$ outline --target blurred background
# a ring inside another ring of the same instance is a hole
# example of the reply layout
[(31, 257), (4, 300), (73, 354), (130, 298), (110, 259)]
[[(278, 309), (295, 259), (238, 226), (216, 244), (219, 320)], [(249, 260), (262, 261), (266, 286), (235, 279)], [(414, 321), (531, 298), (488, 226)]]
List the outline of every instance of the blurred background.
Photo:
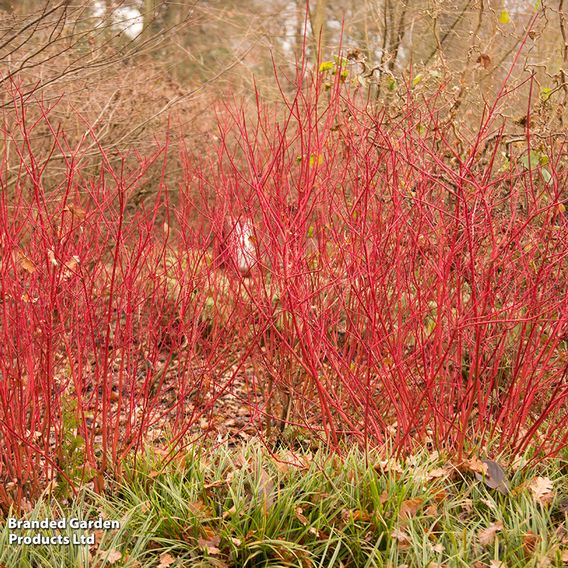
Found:
[[(98, 127), (97, 134), (104, 145), (133, 148), (149, 145), (158, 128), (169, 121), (188, 131), (188, 139), (202, 143), (211, 123), (210, 103), (228, 96), (254, 100), (255, 86), (266, 101), (280, 100), (275, 72), (293, 78), (299, 59), (314, 67), (340, 54), (348, 58), (350, 86), (363, 91), (382, 108), (391, 109), (408, 89), (441, 94), (439, 110), (449, 114), (456, 129), (477, 125), (485, 104), (491, 103), (517, 56), (519, 61), (508, 88), (519, 91), (500, 112), (522, 131), (526, 121), (528, 95), (540, 106), (534, 117), (550, 135), (563, 125), (567, 88), (568, 47), (564, 1), (448, 0), (314, 0), (307, 5), (304, 0), (61, 0), (0, 0), (0, 84), (16, 81), (27, 92), (41, 92), (46, 102), (65, 97), (54, 111), (69, 134), (74, 126), (81, 135), (85, 129), (77, 124), (77, 113)], [(554, 101), (555, 111), (539, 111), (549, 100)], [(3, 88), (3, 106), (11, 98)]]

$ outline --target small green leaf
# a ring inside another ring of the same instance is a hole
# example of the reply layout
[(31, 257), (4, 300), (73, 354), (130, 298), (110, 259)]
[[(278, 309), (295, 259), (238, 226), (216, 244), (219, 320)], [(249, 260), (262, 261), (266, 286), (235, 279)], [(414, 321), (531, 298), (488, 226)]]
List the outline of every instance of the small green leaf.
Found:
[(541, 100), (544, 102), (546, 102), (549, 98), (551, 94), (552, 90), (551, 89), (547, 87), (543, 87), (541, 90), (540, 95)]
[(547, 185), (551, 183), (552, 179), (552, 175), (550, 173), (547, 169), (543, 168), (541, 171), (543, 179)]
[(426, 127), (421, 123), (417, 123), (416, 127), (416, 130), (420, 136), (423, 136), (426, 132)]
[(499, 16), (499, 22), (502, 24), (508, 24), (510, 21), (510, 16), (508, 11), (506, 10), (502, 10)]
[(395, 91), (397, 87), (397, 83), (395, 79), (391, 77), (390, 76), (387, 80), (387, 87), (389, 91)]
[(309, 166), (312, 167), (316, 164), (316, 160), (317, 160), (317, 164), (320, 165), (323, 163), (323, 155), (321, 154), (316, 155), (311, 153), (309, 162)]
[(545, 154), (540, 154), (538, 160), (539, 158), (539, 163), (541, 166), (545, 166), (548, 165), (549, 161), (549, 159), (547, 155)]
[(322, 72), (330, 71), (334, 69), (335, 65), (336, 64), (332, 61), (325, 61), (320, 64), (319, 71)]
[(535, 151), (531, 149), (530, 154), (525, 153), (521, 158), (521, 164), (527, 169), (534, 169), (538, 167), (539, 163), (539, 154)]
[(413, 88), (417, 86), (422, 80), (423, 79), (423, 75), (420, 73), (413, 78), (412, 85)]
[(314, 234), (314, 226), (312, 225), (310, 225), (308, 229), (307, 236), (309, 238), (313, 238)]

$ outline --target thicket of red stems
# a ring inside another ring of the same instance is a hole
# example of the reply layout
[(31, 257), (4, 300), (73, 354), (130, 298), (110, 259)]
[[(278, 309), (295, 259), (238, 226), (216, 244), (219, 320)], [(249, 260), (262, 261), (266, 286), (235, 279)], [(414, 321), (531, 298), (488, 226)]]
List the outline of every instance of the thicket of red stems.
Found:
[[(498, 135), (503, 125), (492, 108), (477, 132), (460, 133), (470, 146), (458, 156), (448, 126), (439, 120), (435, 101), (416, 101), (411, 89), (398, 115), (388, 117), (358, 98), (357, 89), (340, 78), (298, 73), (294, 95), (282, 94), (284, 106), (264, 106), (257, 96), (256, 119), (236, 104), (219, 107), (216, 140), (198, 156), (181, 149), (183, 169), (179, 187), (167, 187), (162, 174), (168, 167), (167, 142), (151, 156), (137, 156), (136, 165), (100, 146), (100, 171), (95, 175), (81, 170), (82, 154), (97, 144), (88, 126), (83, 142), (72, 148), (40, 99), (22, 98), (15, 86), (13, 105), (4, 115), (0, 211), (1, 285), (0, 354), (0, 500), (5, 503), (38, 493), (47, 480), (75, 484), (94, 478), (100, 489), (105, 471), (119, 468), (125, 455), (143, 450), (149, 431), (166, 426), (172, 449), (193, 440), (195, 422), (213, 415), (216, 398), (230, 391), (237, 377), (244, 377), (250, 394), (239, 402), (251, 405), (251, 419), (260, 427), (283, 428), (284, 421), (323, 438), (338, 450), (343, 440), (373, 447), (387, 442), (401, 452), (423, 443), (460, 453), (473, 448), (518, 453), (532, 445), (540, 456), (556, 453), (567, 444), (567, 224), (564, 206), (566, 147), (553, 142), (539, 145), (540, 163), (518, 157), (504, 165)], [(33, 146), (39, 136), (50, 139), (51, 153), (39, 159)], [(134, 206), (130, 198), (146, 184), (154, 197)], [(52, 171), (64, 171), (57, 184), (47, 182)], [(524, 154), (530, 157), (531, 139), (528, 131)], [(247, 240), (246, 254), (237, 249)]]

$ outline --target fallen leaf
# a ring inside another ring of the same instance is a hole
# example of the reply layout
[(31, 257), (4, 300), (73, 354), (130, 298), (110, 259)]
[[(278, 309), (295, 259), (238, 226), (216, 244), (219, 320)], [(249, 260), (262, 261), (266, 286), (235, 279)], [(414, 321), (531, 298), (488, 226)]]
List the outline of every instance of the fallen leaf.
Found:
[(535, 477), (528, 486), (535, 500), (536, 501), (543, 505), (545, 505), (551, 502), (553, 498), (552, 487), (553, 489), (553, 481), (546, 477)]
[(205, 549), (208, 553), (213, 555), (220, 554), (219, 545), (221, 540), (220, 536), (216, 534), (212, 528), (208, 526), (202, 526), (201, 530), (205, 536), (198, 539), (198, 543), (201, 548)]
[(488, 528), (479, 530), (478, 533), (478, 539), (480, 544), (485, 545), (490, 545), (494, 542), (496, 535), (499, 531), (503, 530), (504, 526), (502, 522), (498, 521), (499, 522), (492, 523)]
[(25, 255), (23, 253), (19, 253), (18, 257), (19, 259), (19, 263), (22, 269), (31, 274), (35, 272), (36, 268), (34, 263)]
[(499, 560), (491, 560), (490, 563), (489, 568), (507, 568), (507, 567), (506, 563)]
[(473, 457), (466, 461), (464, 465), (470, 471), (474, 473), (478, 473), (483, 475), (487, 475), (488, 471), (488, 465), (474, 455)]
[(273, 481), (270, 475), (262, 468), (260, 470), (260, 476), (258, 488), (258, 492), (263, 502), (264, 507), (265, 511), (269, 510), (274, 503), (274, 492), (275, 486)]
[(475, 472), (475, 476), (479, 481), (483, 481), (487, 486), (498, 491), (506, 496), (510, 492), (510, 488), (508, 479), (504, 470), (497, 462), (488, 459), (484, 459), (480, 461), (485, 467), (486, 473), (484, 474), (480, 472)]
[(561, 551), (561, 559), (563, 563), (568, 563), (568, 549), (565, 549)]
[(435, 468), (427, 473), (427, 479), (430, 480), (443, 477), (449, 475), (449, 471), (445, 468)]
[(524, 533), (522, 540), (525, 556), (533, 556), (537, 547), (538, 543), (540, 542), (541, 538), (540, 536), (529, 530), (525, 535)]
[(423, 500), (420, 498), (413, 498), (415, 499), (410, 499), (403, 501), (400, 510), (400, 516), (409, 518), (414, 517), (423, 504)]
[(437, 545), (432, 546), (432, 550), (435, 552), (440, 554), (444, 552), (444, 546), (440, 543), (435, 544)]
[(80, 207), (76, 205), (72, 204), (70, 204), (64, 209), (72, 213), (72, 215), (76, 217), (80, 220), (84, 219), (86, 215), (86, 211)]
[(394, 529), (391, 534), (392, 538), (396, 540), (398, 544), (398, 547), (402, 549), (410, 547), (410, 539), (409, 535), (405, 531), (398, 529)]
[(491, 64), (491, 60), (490, 56), (484, 53), (481, 53), (476, 61), (485, 69), (487, 69)]
[(297, 507), (295, 510), (295, 514), (296, 518), (300, 521), (303, 526), (307, 526), (309, 522), (307, 518), (303, 513), (303, 509), (301, 507)]
[(162, 553), (159, 559), (160, 561), (157, 567), (158, 568), (167, 568), (174, 563), (175, 559), (168, 553)]
[(119, 560), (122, 558), (122, 554), (119, 550), (113, 549), (108, 552), (105, 558), (107, 563), (113, 565), (114, 564)]

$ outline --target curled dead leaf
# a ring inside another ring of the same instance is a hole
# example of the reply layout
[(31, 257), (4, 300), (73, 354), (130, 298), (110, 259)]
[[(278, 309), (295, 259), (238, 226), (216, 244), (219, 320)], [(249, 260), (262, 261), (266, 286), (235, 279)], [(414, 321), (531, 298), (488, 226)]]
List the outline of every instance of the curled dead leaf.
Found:
[(295, 515), (298, 520), (300, 521), (303, 526), (307, 526), (308, 525), (308, 521), (307, 517), (303, 514), (303, 509), (300, 507), (296, 507), (295, 511)]
[(552, 488), (553, 490), (553, 481), (546, 477), (536, 477), (529, 483), (529, 488), (533, 496), (534, 500), (543, 505), (549, 504), (553, 498)]
[(525, 535), (524, 533), (522, 540), (525, 556), (529, 557), (533, 556), (538, 545), (541, 539), (541, 537), (533, 532), (529, 530)]
[(478, 533), (478, 539), (480, 544), (488, 546), (493, 544), (497, 533), (504, 529), (503, 522), (499, 521), (494, 523), (485, 529), (481, 529)]

